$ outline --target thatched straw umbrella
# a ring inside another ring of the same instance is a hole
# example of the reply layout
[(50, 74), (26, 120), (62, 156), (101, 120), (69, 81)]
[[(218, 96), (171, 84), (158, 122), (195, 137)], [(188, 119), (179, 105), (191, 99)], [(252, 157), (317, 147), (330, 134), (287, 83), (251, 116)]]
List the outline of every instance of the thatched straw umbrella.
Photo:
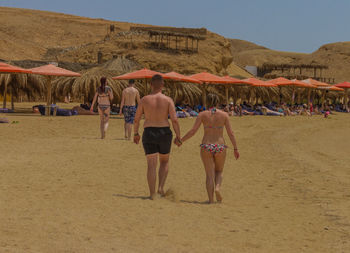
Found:
[[(31, 71), (18, 67), (14, 66), (1, 62), (0, 63), (0, 73), (31, 73)], [(3, 90), (4, 97), (3, 108), (6, 108), (6, 100), (7, 90), (7, 86), (10, 80), (10, 75), (6, 75), (4, 78), (4, 92)]]
[(51, 64), (47, 64), (49, 65), (46, 65), (30, 69), (31, 70), (33, 74), (44, 76), (47, 78), (46, 84), (47, 92), (47, 116), (51, 115), (50, 114), (50, 106), (52, 102), (52, 78), (55, 77), (59, 76), (80, 77), (80, 74), (75, 72), (64, 69)]
[(350, 88), (350, 82), (344, 82), (342, 83), (336, 84), (335, 86), (339, 88), (345, 89), (344, 96), (344, 102), (346, 110), (350, 109), (348, 107), (348, 91)]
[(94, 67), (81, 73), (81, 77), (77, 79), (70, 77), (65, 77), (59, 78), (53, 82), (53, 90), (55, 95), (55, 99), (62, 98), (71, 94), (73, 98), (78, 99), (84, 102), (84, 103), (92, 101), (97, 89), (100, 85), (100, 81), (101, 77), (107, 77), (107, 83), (111, 88), (113, 92), (114, 98), (117, 102), (121, 101), (121, 97), (122, 91), (128, 84), (124, 81), (114, 81), (112, 78), (115, 73), (111, 71), (104, 69), (100, 67)]
[[(39, 76), (28, 75), (24, 74), (0, 74), (0, 90), (4, 93), (10, 91), (11, 99), (11, 109), (14, 110), (14, 97), (18, 98), (22, 93), (26, 94), (28, 98), (38, 96), (42, 96), (45, 89), (44, 83), (44, 79)], [(6, 97), (4, 94), (4, 102), (3, 106), (6, 107)]]

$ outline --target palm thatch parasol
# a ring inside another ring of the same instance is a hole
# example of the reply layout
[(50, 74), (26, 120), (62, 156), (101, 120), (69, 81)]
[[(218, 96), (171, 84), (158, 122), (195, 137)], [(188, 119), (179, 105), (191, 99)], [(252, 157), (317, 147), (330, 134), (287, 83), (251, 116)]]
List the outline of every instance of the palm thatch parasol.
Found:
[[(45, 89), (44, 80), (41, 76), (38, 76), (22, 74), (13, 73), (11, 74), (0, 74), (0, 90), (4, 95), (9, 89), (11, 96), (11, 108), (14, 109), (14, 97), (18, 98), (22, 93), (26, 94), (28, 98), (33, 97), (42, 96)], [(3, 108), (6, 108), (6, 96), (4, 96)]]
[(117, 102), (121, 102), (121, 98), (122, 90), (127, 86), (127, 82), (123, 81), (114, 81), (112, 78), (115, 73), (109, 70), (99, 67), (94, 67), (81, 73), (81, 77), (77, 79), (70, 77), (63, 77), (59, 78), (53, 82), (53, 90), (55, 95), (55, 99), (61, 99), (66, 96), (71, 95), (73, 98), (81, 100), (85, 103), (86, 102), (92, 101), (97, 89), (100, 85), (100, 81), (101, 77), (107, 77), (107, 83), (111, 88), (113, 92), (114, 98)]
[[(19, 67), (13, 66), (9, 64), (2, 62), (0, 62), (0, 73), (31, 73), (31, 71), (29, 70), (24, 69)], [(3, 98), (4, 96), (3, 108), (6, 108), (6, 101), (7, 89), (7, 85), (9, 81), (10, 76), (6, 76), (4, 82), (5, 83), (4, 85)]]

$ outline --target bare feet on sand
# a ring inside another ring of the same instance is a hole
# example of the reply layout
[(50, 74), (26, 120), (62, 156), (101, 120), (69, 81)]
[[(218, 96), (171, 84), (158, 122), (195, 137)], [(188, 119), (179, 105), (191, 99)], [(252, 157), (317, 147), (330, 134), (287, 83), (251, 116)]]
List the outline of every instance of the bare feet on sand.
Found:
[(165, 195), (164, 190), (159, 189), (158, 192), (158, 194), (162, 197), (166, 196)]
[(219, 190), (215, 190), (215, 193), (217, 202), (221, 202), (220, 203), (222, 202), (222, 197)]

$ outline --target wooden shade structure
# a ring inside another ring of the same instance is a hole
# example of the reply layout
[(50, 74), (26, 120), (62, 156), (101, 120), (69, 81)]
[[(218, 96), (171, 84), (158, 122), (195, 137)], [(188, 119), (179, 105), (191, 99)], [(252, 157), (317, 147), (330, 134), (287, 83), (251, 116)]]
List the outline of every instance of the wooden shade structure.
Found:
[(190, 76), (190, 77), (198, 80), (202, 82), (203, 82), (202, 89), (202, 103), (204, 107), (207, 107), (206, 90), (206, 85), (209, 84), (229, 84), (232, 82), (223, 77), (217, 76), (213, 74), (205, 72), (203, 72), (201, 73), (195, 74)]
[[(29, 70), (25, 69), (15, 66), (1, 62), (0, 63), (0, 73), (22, 73), (26, 74), (33, 73)], [(4, 96), (3, 108), (7, 107), (6, 106), (7, 87), (7, 83), (5, 83), (4, 92)], [(11, 96), (12, 98), (12, 95)]]
[(51, 64), (47, 64), (49, 65), (46, 65), (30, 69), (30, 71), (34, 74), (42, 75), (47, 76), (47, 114), (49, 117), (50, 113), (50, 106), (52, 102), (51, 100), (51, 96), (52, 84), (51, 84), (53, 75), (54, 76), (67, 76), (78, 77), (82, 76), (78, 73), (74, 72), (61, 68), (55, 66)]
[(350, 82), (342, 82), (344, 83), (340, 83), (333, 86), (340, 88), (345, 89), (344, 98), (344, 103), (347, 110), (348, 108), (348, 99), (349, 101), (348, 94), (348, 89), (350, 89)]

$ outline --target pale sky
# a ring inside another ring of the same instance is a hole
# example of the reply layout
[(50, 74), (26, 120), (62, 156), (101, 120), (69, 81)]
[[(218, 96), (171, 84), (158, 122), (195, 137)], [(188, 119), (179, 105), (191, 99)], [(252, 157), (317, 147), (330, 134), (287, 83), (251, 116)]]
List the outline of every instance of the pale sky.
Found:
[(88, 17), (156, 25), (182, 27), (205, 27), (211, 31), (229, 38), (247, 40), (272, 49), (278, 50), (310, 53), (316, 50), (323, 44), (341, 41), (350, 41), (350, 35), (348, 27), (349, 21), (348, 14), (350, 10), (350, 0), (215, 0), (122, 0), (101, 0), (97, 1), (87, 0), (62, 0), (58, 1), (44, 0), (0, 0), (0, 6), (26, 8), (59, 12)]

